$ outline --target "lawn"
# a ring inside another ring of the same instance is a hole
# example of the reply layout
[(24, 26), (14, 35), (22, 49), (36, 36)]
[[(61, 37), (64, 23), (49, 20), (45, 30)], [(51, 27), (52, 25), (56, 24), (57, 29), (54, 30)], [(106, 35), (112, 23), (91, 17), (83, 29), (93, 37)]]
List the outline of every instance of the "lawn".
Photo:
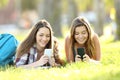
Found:
[[(103, 39), (106, 37), (102, 37), (101, 39), (100, 37), (102, 51), (102, 55), (101, 62), (100, 64), (88, 63), (74, 63), (70, 65), (71, 64), (66, 64), (66, 66), (58, 68), (43, 69), (39, 68), (33, 69), (24, 69), (11, 67), (7, 67), (6, 69), (1, 68), (0, 71), (0, 80), (119, 80), (120, 78), (120, 57), (119, 59), (120, 53), (120, 41), (115, 42), (111, 42), (112, 40), (111, 38), (106, 40)], [(62, 50), (60, 51), (64, 54), (62, 55), (63, 59), (65, 59), (64, 50), (62, 46), (64, 45), (64, 40), (63, 38), (59, 38), (61, 44)], [(22, 40), (20, 36), (18, 39)]]

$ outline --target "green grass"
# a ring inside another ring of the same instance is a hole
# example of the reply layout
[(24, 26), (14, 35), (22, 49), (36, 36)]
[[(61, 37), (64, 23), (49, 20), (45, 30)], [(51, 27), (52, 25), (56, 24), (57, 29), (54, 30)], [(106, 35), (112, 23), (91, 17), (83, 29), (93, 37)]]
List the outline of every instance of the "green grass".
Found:
[[(33, 69), (25, 69), (10, 67), (4, 68), (6, 69), (0, 68), (0, 80), (119, 80), (120, 78), (120, 57), (119, 59), (120, 53), (120, 41), (114, 42), (112, 42), (112, 37), (106, 40), (102, 39), (104, 38), (104, 36), (100, 38), (102, 51), (102, 55), (101, 62), (100, 64), (88, 63), (74, 63), (70, 65), (71, 64), (66, 64), (66, 66), (58, 68), (43, 69), (39, 68)], [(64, 39), (62, 38), (58, 38), (60, 42), (61, 53), (63, 53), (62, 56), (63, 59), (65, 59), (64, 49), (63, 44), (64, 46)], [(22, 35), (19, 35), (20, 37), (17, 36), (18, 39), (22, 40)]]

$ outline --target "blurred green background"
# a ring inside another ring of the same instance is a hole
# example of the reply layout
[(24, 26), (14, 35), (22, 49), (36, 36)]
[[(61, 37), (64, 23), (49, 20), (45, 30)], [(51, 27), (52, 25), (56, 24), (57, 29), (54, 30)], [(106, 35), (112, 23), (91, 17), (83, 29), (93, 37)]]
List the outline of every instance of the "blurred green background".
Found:
[[(86, 17), (95, 31), (99, 36), (106, 35), (113, 35), (115, 41), (120, 39), (120, 5), (120, 1), (118, 0), (33, 0), (0, 0), (0, 33), (4, 33), (21, 34), (21, 32), (26, 34), (27, 30), (29, 30), (32, 26), (34, 24), (39, 20), (41, 19), (45, 19), (51, 23), (49, 24), (51, 24), (56, 37), (63, 37), (67, 34), (62, 31), (65, 29), (69, 30), (69, 28), (73, 19), (78, 16), (82, 16)], [(104, 31), (104, 29), (107, 25), (108, 27), (107, 31)]]

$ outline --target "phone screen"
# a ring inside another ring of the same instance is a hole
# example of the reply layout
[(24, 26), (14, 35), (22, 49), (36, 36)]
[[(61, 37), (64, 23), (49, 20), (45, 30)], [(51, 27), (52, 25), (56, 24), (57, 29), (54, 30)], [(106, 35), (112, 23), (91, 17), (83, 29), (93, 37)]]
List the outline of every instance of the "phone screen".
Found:
[(48, 55), (49, 57), (52, 56), (52, 49), (45, 49), (44, 54)]
[(78, 55), (82, 56), (81, 57), (82, 60), (83, 58), (84, 53), (85, 54), (84, 48), (77, 48)]

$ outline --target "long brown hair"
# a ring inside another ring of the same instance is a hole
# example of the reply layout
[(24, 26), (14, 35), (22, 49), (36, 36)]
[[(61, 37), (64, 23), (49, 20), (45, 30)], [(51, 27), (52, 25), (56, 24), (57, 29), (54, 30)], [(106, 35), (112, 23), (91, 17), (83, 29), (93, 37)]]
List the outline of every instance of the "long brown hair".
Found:
[(53, 37), (54, 44), (53, 49), (54, 51), (53, 52), (55, 60), (55, 62), (61, 65), (64, 65), (64, 60), (62, 60), (60, 56), (59, 47), (58, 48), (59, 44), (58, 41), (56, 37)]
[(50, 40), (46, 46), (46, 48), (52, 48), (52, 36), (53, 32), (50, 24), (48, 24), (50, 23), (45, 20), (41, 20), (37, 22), (32, 28), (30, 32), (26, 38), (27, 39), (23, 40), (17, 49), (17, 52), (16, 57), (18, 58), (22, 56), (23, 54), (28, 53), (30, 49), (36, 42), (36, 34), (40, 28), (45, 27), (49, 29), (50, 33)]
[(70, 30), (70, 42), (69, 55), (69, 60), (70, 60), (74, 61), (73, 52), (74, 54), (73, 48), (76, 46), (74, 46), (76, 41), (75, 40), (75, 36), (74, 38), (75, 32), (76, 27), (81, 26), (85, 26), (87, 30), (88, 34), (88, 38), (86, 42), (85, 43), (86, 54), (91, 58), (94, 58), (94, 53), (95, 55), (94, 49), (95, 49), (93, 41), (93, 37), (94, 33), (88, 21), (83, 17), (79, 17), (75, 18), (72, 22)]

